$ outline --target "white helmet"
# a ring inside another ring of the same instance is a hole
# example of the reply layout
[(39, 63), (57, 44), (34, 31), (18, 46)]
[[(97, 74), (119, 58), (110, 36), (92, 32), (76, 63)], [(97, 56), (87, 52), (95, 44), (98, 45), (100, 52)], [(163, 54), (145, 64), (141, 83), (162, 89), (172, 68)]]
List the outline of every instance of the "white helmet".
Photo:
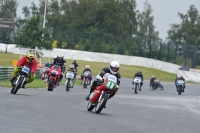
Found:
[(61, 52), (60, 54), (57, 54), (57, 58), (60, 60), (61, 60), (65, 57), (64, 56)]
[(118, 70), (119, 72), (120, 64), (116, 61), (112, 61), (110, 64), (110, 72), (113, 74), (117, 74)]

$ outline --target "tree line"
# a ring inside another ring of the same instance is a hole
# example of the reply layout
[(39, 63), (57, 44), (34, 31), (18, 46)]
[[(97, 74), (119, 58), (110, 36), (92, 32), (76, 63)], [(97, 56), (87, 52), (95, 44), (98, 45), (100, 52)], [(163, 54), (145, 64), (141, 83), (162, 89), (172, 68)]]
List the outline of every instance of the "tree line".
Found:
[[(1, 0), (15, 5), (12, 10), (8, 11), (10, 13), (4, 14), (0, 11), (0, 17), (10, 17), (11, 13), (16, 18), (14, 32), (13, 41), (20, 47), (29, 47), (34, 48), (36, 45), (38, 48), (51, 49), (55, 47), (59, 48), (81, 50), (87, 51), (108, 53), (128, 55), (141, 56), (150, 58), (154, 58), (180, 64), (179, 59), (182, 56), (187, 56), (178, 52), (180, 47), (183, 48), (187, 45), (194, 47), (196, 46), (198, 55), (200, 39), (199, 35), (200, 31), (200, 17), (197, 8), (193, 5), (190, 6), (186, 14), (178, 13), (182, 23), (176, 24), (171, 24), (171, 27), (168, 32), (167, 42), (165, 42), (159, 38), (159, 32), (155, 30), (154, 19), (152, 13), (153, 9), (149, 3), (145, 2), (143, 11), (136, 10), (137, 4), (135, 0), (70, 0), (72, 1), (64, 0), (52, 0), (47, 4), (46, 27), (42, 28), (45, 0), (41, 0), (38, 6), (33, 1), (30, 7), (26, 6), (22, 8), (24, 17), (17, 17), (16, 14), (17, 2), (14, 0)], [(8, 8), (8, 5), (0, 2), (0, 7)], [(197, 63), (200, 62), (200, 57), (197, 55)], [(169, 53), (172, 51), (176, 51), (173, 53)]]

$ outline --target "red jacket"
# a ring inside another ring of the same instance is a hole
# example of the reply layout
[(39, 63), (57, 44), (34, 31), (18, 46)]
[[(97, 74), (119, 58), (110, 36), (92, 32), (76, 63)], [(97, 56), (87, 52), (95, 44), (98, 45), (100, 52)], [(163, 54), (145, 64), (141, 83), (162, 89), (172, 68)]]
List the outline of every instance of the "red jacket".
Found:
[(23, 65), (28, 66), (29, 66), (31, 74), (32, 73), (36, 73), (37, 67), (37, 62), (35, 58), (34, 61), (32, 63), (28, 63), (26, 59), (26, 56), (23, 57), (17, 62), (17, 66), (25, 66)]

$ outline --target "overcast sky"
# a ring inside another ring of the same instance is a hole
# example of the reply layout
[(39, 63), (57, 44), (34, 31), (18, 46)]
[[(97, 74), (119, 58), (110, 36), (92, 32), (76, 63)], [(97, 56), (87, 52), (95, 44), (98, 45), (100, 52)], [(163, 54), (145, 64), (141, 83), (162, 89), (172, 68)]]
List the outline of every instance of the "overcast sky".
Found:
[[(177, 14), (179, 13), (177, 12), (186, 13), (189, 8), (190, 5), (193, 4), (199, 9), (200, 9), (200, 0), (147, 0), (150, 4), (151, 4), (153, 11), (152, 15), (154, 16), (154, 25), (156, 26), (156, 30), (159, 31), (159, 37), (163, 39), (165, 39), (167, 36), (167, 32), (170, 28), (170, 24), (179, 23), (180, 23), (180, 20)], [(17, 15), (20, 16), (22, 15), (22, 7), (26, 6), (30, 6), (32, 1), (34, 1), (34, 3), (38, 5), (39, 4), (39, 0), (17, 0), (18, 2), (18, 4)], [(143, 11), (144, 9), (144, 3), (146, 0), (141, 0), (136, 0), (137, 4), (137, 8), (138, 10)]]

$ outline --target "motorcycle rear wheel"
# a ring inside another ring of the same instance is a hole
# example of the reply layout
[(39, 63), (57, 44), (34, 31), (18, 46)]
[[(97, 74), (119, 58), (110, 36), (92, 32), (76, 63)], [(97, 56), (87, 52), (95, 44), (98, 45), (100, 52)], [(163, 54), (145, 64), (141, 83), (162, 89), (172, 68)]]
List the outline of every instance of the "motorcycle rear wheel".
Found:
[(89, 102), (88, 101), (87, 109), (88, 111), (92, 111), (94, 108), (94, 106)]

